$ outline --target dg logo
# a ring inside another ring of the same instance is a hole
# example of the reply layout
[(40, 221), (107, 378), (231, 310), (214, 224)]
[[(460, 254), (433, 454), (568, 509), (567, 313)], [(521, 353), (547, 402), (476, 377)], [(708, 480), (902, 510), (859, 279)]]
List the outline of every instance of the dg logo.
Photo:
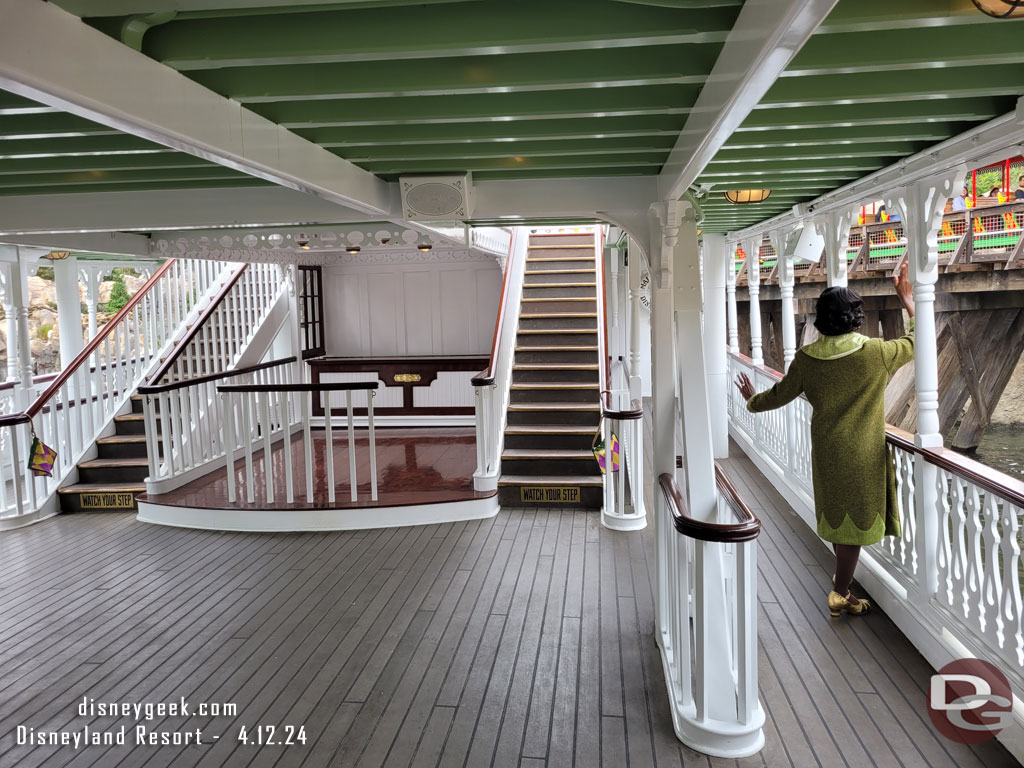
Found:
[(965, 744), (977, 744), (993, 738), (1010, 723), (1012, 716), (1012, 693), (1006, 676), (991, 663), (977, 659), (960, 659), (949, 663), (931, 678), (928, 700), (928, 710), (932, 723), (947, 738)]

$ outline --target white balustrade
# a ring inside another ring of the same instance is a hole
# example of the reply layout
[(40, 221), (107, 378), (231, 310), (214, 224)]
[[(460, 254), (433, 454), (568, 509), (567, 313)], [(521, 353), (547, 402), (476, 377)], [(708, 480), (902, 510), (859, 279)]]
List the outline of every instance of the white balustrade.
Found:
[[(153, 494), (164, 493), (197, 478), (224, 459), (225, 451), (221, 436), (221, 400), (216, 391), (216, 385), (227, 383), (283, 383), (285, 374), (275, 369), (291, 363), (292, 359), (246, 368), (247, 374), (234, 368), (255, 334), (289, 288), (276, 264), (234, 264), (211, 302), (175, 345), (174, 353), (166, 358), (139, 390), (142, 396), (150, 469), (146, 490)], [(298, 374), (289, 370), (287, 382), (291, 383)], [(246, 374), (258, 378), (246, 381)]]
[[(955, 637), (957, 646), (949, 652), (954, 656), (967, 652), (991, 662), (1007, 673), (1014, 690), (1024, 690), (1024, 626), (1021, 619), (1024, 600), (1021, 551), (1024, 546), (1024, 484), (951, 450), (916, 448), (911, 435), (888, 427), (888, 447), (894, 466), (902, 536), (888, 537), (867, 549), (862, 559), (863, 568), (885, 574), (877, 584), (888, 592), (872, 595), (882, 601), (897, 600), (900, 610), (889, 610), (896, 624), (920, 644), (922, 628), (932, 636), (926, 641), (935, 648)], [(733, 386), (730, 395), (730, 426), (734, 437), (809, 524), (813, 524), (813, 490), (810, 473), (810, 404), (802, 397), (774, 412), (750, 414)], [(761, 391), (782, 375), (751, 364), (749, 358), (731, 353), (732, 378), (744, 371)], [(915, 466), (923, 461), (935, 468), (936, 488), (934, 508), (922, 508), (922, 496), (915, 487)], [(938, 530), (936, 551), (929, 553), (923, 525), (927, 517)], [(933, 592), (928, 585), (936, 582), (925, 570), (925, 562), (936, 563), (937, 588)], [(898, 584), (901, 589), (889, 589), (885, 584)]]
[(471, 236), (470, 243), (473, 247), (486, 252), (504, 256), (509, 253), (512, 242), (512, 229), (503, 227), (474, 227), (470, 228)]
[[(223, 383), (217, 387), (221, 400), (220, 444), (225, 447), (221, 457), (225, 466), (229, 501), (235, 504), (242, 494), (247, 504), (270, 505), (282, 502), (293, 503), (296, 499), (296, 472), (291, 435), (301, 429), (303, 435), (297, 446), (302, 450), (300, 479), (306, 504), (337, 503), (334, 418), (339, 394), (344, 401), (349, 469), (348, 482), (350, 502), (359, 502), (358, 473), (358, 444), (354, 422), (354, 410), (362, 392), (365, 397), (369, 467), (370, 501), (378, 501), (378, 482), (373, 400), (379, 382), (305, 384), (292, 381), (296, 368), (289, 364), (264, 368), (256, 373), (268, 381), (257, 383)], [(311, 414), (314, 398), (321, 398), (324, 411), (324, 439), (322, 443), (312, 440)], [(314, 466), (320, 467), (327, 489), (318, 489), (314, 482)], [(253, 455), (260, 449), (262, 453), (258, 467)], [(240, 472), (237, 463), (239, 454), (243, 463)], [(274, 443), (283, 443), (275, 452)], [(283, 488), (276, 483), (283, 479)]]
[[(197, 312), (226, 265), (218, 262), (180, 259), (167, 261), (112, 320), (103, 327), (70, 366), (50, 380), (25, 412), (0, 416), (0, 441), (5, 447), (0, 457), (0, 517), (16, 524), (31, 517), (36, 518), (56, 511), (55, 493), (125, 403), (159, 357), (168, 349), (176, 332)], [(51, 477), (35, 476), (26, 468), (33, 429), (41, 441), (57, 451)]]

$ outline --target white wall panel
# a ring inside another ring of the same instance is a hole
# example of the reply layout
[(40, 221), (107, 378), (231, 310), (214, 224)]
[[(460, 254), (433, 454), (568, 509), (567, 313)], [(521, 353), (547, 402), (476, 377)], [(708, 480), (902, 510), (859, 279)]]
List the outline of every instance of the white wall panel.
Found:
[(502, 279), (502, 273), (496, 262), (489, 260), (445, 261), (382, 264), (347, 264), (324, 267), (324, 287), (326, 352), (330, 356), (359, 357), (372, 356), (489, 355)]
[(415, 407), (455, 407), (460, 406), (473, 407), (475, 404), (473, 388), (471, 384), (472, 372), (457, 372), (439, 371), (436, 379), (427, 387), (417, 387), (413, 389), (413, 401)]

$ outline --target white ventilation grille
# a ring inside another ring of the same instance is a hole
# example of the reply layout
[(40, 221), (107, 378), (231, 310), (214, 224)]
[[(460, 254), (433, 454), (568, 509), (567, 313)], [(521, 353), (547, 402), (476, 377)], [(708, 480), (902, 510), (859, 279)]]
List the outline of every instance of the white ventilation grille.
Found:
[(405, 220), (438, 220), (465, 219), (471, 217), (471, 174), (454, 176), (439, 176), (405, 177), (400, 178), (400, 186)]

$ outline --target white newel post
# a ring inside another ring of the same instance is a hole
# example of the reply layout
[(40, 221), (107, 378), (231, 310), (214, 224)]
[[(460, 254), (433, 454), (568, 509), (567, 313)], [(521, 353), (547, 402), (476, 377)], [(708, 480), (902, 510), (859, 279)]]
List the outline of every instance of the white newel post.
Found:
[(707, 373), (712, 436), (715, 458), (728, 458), (728, 413), (727, 409), (729, 380), (726, 340), (726, 285), (729, 256), (724, 236), (706, 233), (703, 236), (704, 277), (704, 351), (707, 362)]
[(76, 257), (70, 256), (64, 259), (53, 261), (58, 319), (60, 360), (62, 368), (67, 368), (84, 348), (81, 322), (81, 301), (79, 289), (79, 271)]
[(782, 336), (784, 371), (787, 371), (795, 356), (796, 345), (794, 295), (794, 264), (787, 252), (787, 245), (790, 237), (799, 237), (799, 229), (785, 237), (781, 232), (771, 233), (770, 237), (776, 252), (777, 262), (777, 272), (779, 279), (781, 304)]
[(846, 249), (848, 243), (849, 229), (853, 219), (853, 211), (847, 211), (842, 213), (831, 213), (815, 220), (814, 224), (817, 232), (825, 241), (826, 274), (828, 287), (847, 286), (848, 282)]
[[(907, 258), (915, 305), (915, 392), (917, 403), (917, 428), (914, 443), (921, 448), (941, 448), (943, 444), (938, 413), (938, 368), (935, 317), (935, 286), (938, 275), (938, 245), (937, 236), (946, 202), (961, 185), (966, 174), (966, 166), (962, 165), (946, 174), (928, 178), (897, 191), (886, 201), (889, 209), (900, 213), (908, 243)], [(923, 610), (938, 588), (937, 554), (939, 534), (937, 467), (929, 462), (918, 460), (914, 461), (915, 512), (918, 523), (916, 542), (919, 572), (920, 606)]]
[(737, 273), (735, 267), (734, 244), (726, 244), (726, 284), (728, 331), (728, 351), (737, 355), (739, 351), (738, 330), (738, 316), (736, 296), (736, 283)]
[(762, 329), (759, 303), (760, 271), (759, 257), (761, 241), (761, 235), (743, 242), (743, 246), (747, 253), (746, 260), (746, 272), (748, 283), (749, 307), (749, 322), (751, 341), (751, 358), (755, 366), (762, 366), (764, 363), (762, 345)]

